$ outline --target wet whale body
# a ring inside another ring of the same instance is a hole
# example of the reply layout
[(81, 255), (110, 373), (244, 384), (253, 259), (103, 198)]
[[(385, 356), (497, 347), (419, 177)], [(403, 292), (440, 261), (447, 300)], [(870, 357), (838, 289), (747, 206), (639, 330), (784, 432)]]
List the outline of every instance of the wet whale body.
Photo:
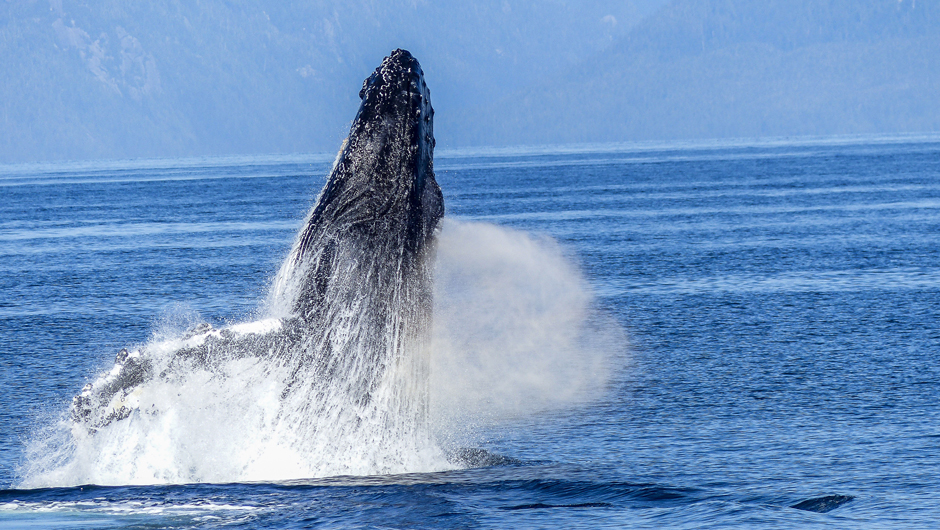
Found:
[(836, 495), (830, 495), (808, 499), (790, 506), (790, 508), (820, 513), (827, 513), (855, 499), (851, 496), (835, 494)]
[(219, 367), (232, 360), (258, 358), (279, 384), (280, 405), (275, 422), (299, 443), (335, 447), (339, 440), (367, 436), (378, 445), (388, 436), (415, 446), (427, 437), (428, 344), (432, 311), (432, 273), (435, 236), (444, 211), (443, 198), (433, 173), (433, 111), (420, 64), (409, 52), (395, 49), (365, 81), (360, 92), (361, 104), (326, 184), (270, 288), (261, 320), (216, 329), (204, 323), (181, 335), (118, 354), (113, 368), (85, 387), (72, 403), (69, 416), (75, 425), (91, 433), (141, 414), (161, 414), (160, 407), (147, 401), (149, 388), (184, 378), (195, 369), (225, 375)]

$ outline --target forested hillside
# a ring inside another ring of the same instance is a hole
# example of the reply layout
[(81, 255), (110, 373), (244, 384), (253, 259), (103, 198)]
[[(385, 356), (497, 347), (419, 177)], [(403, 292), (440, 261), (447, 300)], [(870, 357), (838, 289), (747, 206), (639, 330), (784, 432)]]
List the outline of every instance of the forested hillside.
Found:
[(358, 105), (357, 88), (387, 52), (399, 46), (411, 50), (424, 65), (435, 108), (439, 147), (698, 138), (940, 131), (940, 2), (921, 0), (595, 0), (486, 0), (479, 2), (405, 0), (344, 2), (247, 0), (243, 2), (158, 0), (144, 3), (125, 0), (10, 0), (0, 3), (0, 163), (39, 160), (333, 151), (339, 144)]
[(504, 118), (491, 143), (512, 142), (529, 143), (876, 133), (940, 131), (940, 2), (882, 0), (677, 0), (647, 19), (608, 50), (572, 69), (567, 75), (505, 98), (497, 107)]
[(3, 74), (0, 78), (0, 161), (251, 153), (319, 152), (336, 150), (358, 106), (358, 87), (387, 53), (398, 46), (411, 50), (423, 64), (438, 112), (439, 136), (458, 134), (461, 128), (451, 121), (462, 108), (485, 109), (502, 96), (530, 85), (533, 79), (556, 75), (609, 46), (664, 0), (602, 1), (485, 0), (478, 2), (392, 0), (381, 2), (350, 0), (344, 2), (247, 0), (243, 2), (158, 0), (137, 3), (125, 0), (10, 0), (0, 3), (0, 52)]

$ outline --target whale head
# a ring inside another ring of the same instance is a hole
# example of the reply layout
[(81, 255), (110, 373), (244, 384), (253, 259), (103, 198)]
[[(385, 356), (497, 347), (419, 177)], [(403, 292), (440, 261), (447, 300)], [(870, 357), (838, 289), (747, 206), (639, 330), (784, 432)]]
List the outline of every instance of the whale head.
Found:
[[(362, 102), (351, 129), (345, 148), (350, 156), (346, 159), (360, 163), (360, 168), (380, 181), (411, 185), (417, 199), (425, 190), (425, 186), (438, 197), (440, 192), (433, 175), (433, 149), (435, 145), (433, 134), (433, 110), (421, 67), (416, 59), (407, 51), (399, 49), (391, 53), (364, 83), (359, 95)], [(435, 212), (438, 219), (443, 212)]]
[[(428, 251), (444, 211), (442, 194), (433, 173), (433, 109), (421, 66), (408, 51), (399, 49), (392, 52), (364, 82), (360, 92), (361, 103), (326, 184), (301, 233), (286, 265), (297, 270), (282, 272), (281, 276), (303, 282), (301, 289), (291, 288), (292, 311), (307, 317), (320, 306), (328, 283), (337, 283), (337, 267), (346, 268), (354, 264), (360, 277), (377, 278), (380, 284), (401, 282), (384, 274), (397, 266), (405, 275), (422, 274), (416, 269), (425, 269)], [(389, 286), (377, 285), (381, 290)]]

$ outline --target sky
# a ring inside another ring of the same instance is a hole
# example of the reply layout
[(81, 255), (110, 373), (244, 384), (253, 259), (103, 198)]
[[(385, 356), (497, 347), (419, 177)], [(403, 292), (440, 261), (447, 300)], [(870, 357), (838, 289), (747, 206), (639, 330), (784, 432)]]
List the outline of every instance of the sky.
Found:
[(332, 152), (338, 148), (356, 111), (361, 82), (395, 47), (409, 49), (423, 65), (434, 108), (438, 148), (849, 134), (930, 133), (940, 129), (940, 4), (919, 0), (486, 0), (475, 2), (406, 0), (288, 1), (259, 0), (149, 1), (7, 0), (0, 3), (0, 53), (4, 74), (0, 79), (0, 163), (41, 161)]

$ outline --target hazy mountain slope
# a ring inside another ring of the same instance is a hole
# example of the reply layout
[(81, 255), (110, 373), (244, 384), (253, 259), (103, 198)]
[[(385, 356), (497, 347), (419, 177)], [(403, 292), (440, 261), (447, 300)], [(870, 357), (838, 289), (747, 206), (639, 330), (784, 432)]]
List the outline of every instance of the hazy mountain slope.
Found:
[(935, 81), (940, 70), (940, 2), (884, 0), (677, 0), (640, 24), (612, 48), (564, 75), (533, 89), (513, 94), (494, 107), (493, 114), (504, 118), (489, 140), (481, 139), (484, 128), (468, 131), (467, 137), (483, 143), (550, 143), (658, 139), (889, 132), (940, 131), (940, 85)]
[(465, 126), (456, 118), (462, 108), (474, 116), (505, 95), (560, 73), (611, 45), (664, 0), (615, 2), (608, 0), (487, 0), (476, 2), (405, 0), (349, 0), (345, 2), (246, 0), (242, 2), (157, 0), (151, 2), (59, 0), (0, 1), (0, 56), (4, 72), (0, 79), (0, 162), (53, 159), (327, 151), (336, 150), (358, 105), (357, 88), (386, 53), (399, 46), (412, 50), (424, 65), (438, 115), (438, 136), (445, 144)]
[[(266, 70), (265, 51), (286, 44), (278, 35), (255, 28), (263, 23), (261, 10), (210, 9), (168, 5), (103, 2), (92, 5), (75, 2), (65, 10), (37, 3), (12, 5), (3, 34), (18, 34), (0, 52), (23, 63), (8, 70), (0, 83), (4, 115), (13, 117), (5, 126), (3, 157), (32, 159), (146, 156), (249, 150), (271, 151), (293, 138), (266, 122), (266, 117), (276, 113), (289, 121), (295, 118), (287, 101), (300, 99), (303, 84), (288, 78), (285, 66), (274, 61)], [(245, 31), (253, 33), (250, 41), (239, 37)], [(316, 100), (302, 104), (308, 113)]]
[(919, 0), (675, 0), (666, 5), (665, 0), (485, 0), (478, 2), (408, 0), (288, 1), (160, 0), (144, 3), (121, 0), (10, 0), (0, 3), (0, 163), (33, 160), (332, 151), (338, 147), (358, 104), (357, 87), (387, 52), (396, 47), (409, 48), (423, 63), (437, 112), (436, 133), (441, 146), (883, 132), (940, 131), (940, 2)]

